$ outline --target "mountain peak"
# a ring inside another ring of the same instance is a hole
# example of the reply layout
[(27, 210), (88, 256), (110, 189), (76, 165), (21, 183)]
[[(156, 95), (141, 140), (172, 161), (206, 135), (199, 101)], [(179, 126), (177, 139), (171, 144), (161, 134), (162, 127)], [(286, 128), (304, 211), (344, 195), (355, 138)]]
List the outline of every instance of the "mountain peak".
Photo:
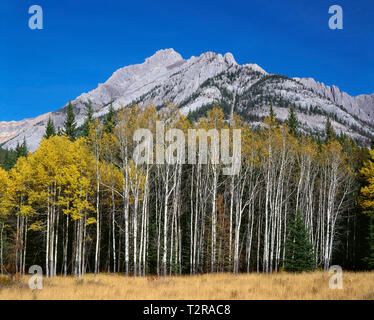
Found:
[(145, 63), (167, 65), (175, 63), (179, 61), (184, 60), (183, 57), (172, 48), (168, 48), (170, 49), (165, 49), (159, 50), (154, 54), (150, 57), (145, 59)]
[(233, 53), (227, 52), (224, 56), (225, 61), (229, 64), (237, 65), (237, 63), (233, 55), (231, 54)]

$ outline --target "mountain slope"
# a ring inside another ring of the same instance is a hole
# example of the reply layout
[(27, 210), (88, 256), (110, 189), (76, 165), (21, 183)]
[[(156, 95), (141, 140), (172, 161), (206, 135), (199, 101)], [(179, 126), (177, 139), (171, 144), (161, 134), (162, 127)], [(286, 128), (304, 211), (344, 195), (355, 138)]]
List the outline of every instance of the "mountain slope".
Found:
[[(269, 74), (256, 64), (238, 65), (230, 52), (224, 55), (208, 52), (186, 60), (172, 49), (159, 50), (142, 64), (128, 66), (115, 71), (107, 81), (88, 93), (84, 93), (72, 101), (79, 125), (83, 123), (87, 105), (91, 104), (94, 110), (94, 116), (99, 117), (107, 113), (111, 102), (116, 110), (133, 102), (140, 104), (151, 104), (159, 108), (168, 103), (178, 104), (184, 114), (191, 112), (198, 114), (218, 102), (228, 114), (234, 111), (242, 115), (254, 124), (268, 114), (271, 102), (278, 118), (283, 120), (287, 117), (289, 105), (294, 103), (303, 129), (308, 132), (323, 131), (327, 115), (331, 116), (333, 125), (338, 132), (342, 131), (357, 139), (366, 140), (374, 134), (374, 95), (363, 95), (352, 97), (333, 86), (329, 87), (310, 78), (290, 78), (278, 75)], [(66, 106), (60, 110), (33, 119), (16, 122), (0, 122), (0, 143), (6, 148), (14, 148), (26, 137), (30, 150), (34, 151), (42, 138), (49, 115), (54, 121), (56, 125), (62, 128), (66, 110)]]

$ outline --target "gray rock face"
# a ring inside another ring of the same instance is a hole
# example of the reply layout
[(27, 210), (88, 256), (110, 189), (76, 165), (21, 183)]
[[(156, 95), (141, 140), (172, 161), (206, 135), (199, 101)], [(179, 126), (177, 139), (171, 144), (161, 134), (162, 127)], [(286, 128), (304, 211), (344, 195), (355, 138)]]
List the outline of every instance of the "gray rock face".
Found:
[(359, 95), (355, 97), (355, 101), (356, 101), (359, 107), (359, 111), (362, 111), (368, 115), (368, 117), (367, 121), (372, 122), (374, 122), (374, 93), (370, 95)]
[[(289, 78), (268, 73), (256, 64), (238, 65), (230, 52), (223, 55), (210, 52), (206, 52), (199, 56), (184, 60), (180, 54), (171, 49), (159, 50), (142, 64), (128, 66), (115, 71), (107, 81), (88, 93), (83, 93), (72, 102), (76, 116), (78, 125), (82, 124), (85, 118), (87, 105), (92, 104), (95, 117), (100, 117), (108, 113), (110, 102), (116, 110), (135, 102), (142, 105), (151, 104), (159, 108), (168, 103), (177, 104), (184, 114), (197, 111), (202, 107), (218, 103), (228, 112), (236, 111), (256, 125), (261, 118), (268, 114), (270, 102), (272, 103), (278, 119), (287, 119), (289, 105), (294, 103), (303, 130), (307, 132), (323, 131), (327, 113), (333, 117), (332, 123), (338, 132), (342, 131), (356, 138), (363, 140), (374, 134), (374, 95), (363, 95), (352, 97), (333, 86), (329, 87), (310, 78)], [(63, 127), (66, 106), (58, 111), (49, 113), (30, 120), (15, 122), (0, 122), (0, 142), (6, 148), (14, 148), (26, 138), (30, 151), (36, 150), (44, 134), (46, 124), (50, 116), (58, 127)]]
[(341, 92), (338, 87), (334, 86), (331, 87), (318, 82), (311, 78), (303, 78), (298, 80), (306, 86), (324, 97), (328, 98), (336, 104), (342, 106), (349, 112), (357, 116), (363, 121), (374, 122), (374, 94), (370, 95), (360, 95), (356, 97), (353, 97), (344, 92)]

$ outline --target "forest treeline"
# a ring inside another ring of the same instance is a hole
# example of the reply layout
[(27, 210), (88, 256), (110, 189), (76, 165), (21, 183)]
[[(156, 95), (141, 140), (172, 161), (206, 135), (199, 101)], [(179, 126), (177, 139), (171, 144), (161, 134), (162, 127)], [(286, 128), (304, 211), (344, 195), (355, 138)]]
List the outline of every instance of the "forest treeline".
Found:
[[(215, 107), (197, 121), (181, 115), (177, 108), (171, 106), (158, 111), (152, 106), (142, 107), (134, 105), (114, 112), (113, 108), (102, 121), (93, 118), (92, 107), (88, 108), (87, 119), (81, 128), (77, 128), (72, 107), (69, 103), (64, 128), (56, 130), (52, 121), (48, 122), (45, 136), (36, 152), (28, 153), (26, 141), (14, 151), (5, 155), (0, 175), (0, 256), (1, 272), (26, 273), (31, 265), (41, 265), (46, 276), (108, 272), (137, 276), (152, 274), (166, 275), (214, 272), (275, 272), (287, 267), (301, 251), (309, 260), (310, 269), (321, 268), (327, 270), (333, 262), (351, 269), (371, 268), (374, 264), (374, 223), (362, 210), (369, 214), (373, 207), (372, 177), (374, 152), (356, 144), (352, 139), (335, 133), (328, 118), (324, 136), (308, 136), (299, 131), (297, 118), (292, 106), (287, 122), (283, 123), (277, 121), (271, 107), (269, 116), (259, 127), (253, 128), (236, 115), (227, 120), (221, 108)], [(242, 150), (240, 174), (231, 176), (223, 175), (221, 164), (138, 164), (131, 160), (136, 144), (133, 139), (135, 129), (146, 128), (154, 132), (156, 121), (163, 121), (165, 128), (179, 128), (187, 135), (187, 129), (241, 129)]]

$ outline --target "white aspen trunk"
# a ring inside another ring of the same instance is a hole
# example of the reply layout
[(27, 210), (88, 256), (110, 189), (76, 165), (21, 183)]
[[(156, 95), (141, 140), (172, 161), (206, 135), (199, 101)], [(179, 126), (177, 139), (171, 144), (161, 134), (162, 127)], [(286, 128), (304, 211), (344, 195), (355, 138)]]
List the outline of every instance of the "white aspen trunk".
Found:
[(175, 274), (179, 273), (178, 272), (179, 267), (178, 262), (179, 243), (178, 226), (178, 216), (176, 216), (175, 219), (175, 260), (174, 258), (176, 268), (175, 270)]
[(55, 212), (55, 205), (53, 205), (52, 208), (52, 216), (51, 223), (52, 221), (51, 230), (51, 235), (50, 239), (51, 243), (50, 248), (50, 274), (53, 278), (54, 274), (54, 257), (55, 245), (54, 247), (55, 241), (55, 219), (56, 221)]
[(86, 255), (86, 236), (87, 238), (86, 227), (87, 217), (88, 216), (84, 215), (84, 219), (82, 223), (83, 224), (83, 228), (82, 243), (83, 241), (82, 247), (83, 245), (82, 254), (82, 274), (84, 275), (86, 272), (86, 259), (85, 261)]
[(64, 252), (64, 275), (66, 278), (67, 274), (67, 253), (68, 247), (69, 229), (69, 217), (70, 216), (66, 215), (66, 228), (65, 235)]
[(233, 216), (234, 198), (234, 174), (231, 178), (231, 182), (230, 195), (231, 196), (230, 203), (230, 209), (229, 228), (229, 271), (233, 270), (232, 269), (232, 262), (231, 264), (232, 258), (232, 234), (233, 226), (232, 228), (233, 222)]
[(55, 247), (54, 249), (55, 233), (55, 193), (54, 182), (53, 185), (51, 192), (51, 204), (52, 202), (51, 209), (51, 216), (50, 227), (51, 231), (50, 240), (49, 261), (49, 268), (50, 276), (54, 278), (54, 253)]
[(194, 214), (193, 201), (193, 197), (194, 177), (194, 166), (192, 166), (191, 179), (190, 199), (190, 276), (193, 272), (193, 245), (194, 241), (193, 226), (193, 218)]
[[(202, 176), (200, 176), (200, 188), (203, 188), (203, 191), (199, 190), (198, 192), (199, 196), (199, 205), (201, 212), (201, 218), (199, 239), (197, 250), (197, 256), (196, 269), (198, 274), (200, 267), (200, 263), (203, 267), (206, 257), (203, 244), (204, 244), (205, 231), (206, 223), (206, 216), (207, 210), (206, 206), (208, 199), (208, 184), (203, 182), (204, 180)], [(205, 166), (205, 181), (208, 181), (209, 175), (208, 166)]]
[[(159, 208), (162, 208), (161, 201), (160, 188), (158, 184), (156, 184), (156, 187), (157, 197), (159, 201), (156, 199), (156, 214), (157, 234), (157, 275), (160, 276), (160, 260), (161, 240), (161, 209)], [(161, 180), (159, 166), (157, 169), (157, 178)], [(159, 204), (158, 206), (159, 202), (160, 201), (160, 206)]]
[(236, 208), (235, 228), (235, 232), (234, 251), (234, 273), (236, 274), (238, 273), (239, 265), (239, 239), (241, 223), (241, 214), (242, 208), (241, 208), (239, 203), (237, 201)]
[[(275, 271), (278, 271), (278, 265), (280, 250), (280, 238), (281, 224), (282, 202), (283, 195), (284, 177), (284, 173), (287, 162), (286, 155), (286, 148), (287, 148), (286, 144), (285, 135), (283, 131), (282, 144), (282, 151), (280, 167), (280, 171), (278, 177), (278, 182), (275, 193), (276, 193), (274, 209), (274, 225), (272, 233), (272, 237), (273, 241), (272, 245), (271, 262), (271, 272), (275, 267)], [(273, 264), (273, 258), (275, 254), (275, 261)]]
[(76, 239), (76, 248), (77, 246), (76, 253), (76, 264), (77, 276), (80, 277), (81, 273), (81, 265), (80, 261), (81, 253), (81, 229), (81, 219), (77, 220)]
[(252, 198), (251, 203), (248, 208), (248, 227), (249, 229), (248, 234), (247, 253), (247, 272), (248, 274), (250, 270), (251, 252), (252, 248), (253, 230), (254, 221), (253, 214), (254, 209), (253, 206), (254, 202)]
[(83, 238), (84, 232), (84, 217), (82, 218), (80, 218), (80, 253), (79, 257), (80, 269), (80, 276), (83, 275), (83, 270), (84, 252)]
[(112, 194), (112, 243), (113, 261), (113, 272), (116, 273), (116, 250), (115, 225), (115, 212), (116, 208), (115, 207), (114, 190), (114, 186), (112, 184), (111, 196)]
[(17, 214), (17, 219), (16, 240), (15, 257), (15, 261), (16, 275), (18, 272), (18, 263), (19, 257), (18, 259), (19, 253), (19, 246), (20, 228), (20, 221), (19, 214)]
[[(119, 232), (118, 237), (117, 254), (117, 272), (121, 272), (121, 261), (122, 239), (122, 232), (120, 228)], [(123, 216), (121, 213), (119, 224), (120, 227), (121, 229), (123, 225)]]
[(144, 236), (143, 245), (143, 255), (142, 260), (143, 264), (142, 269), (142, 274), (144, 278), (146, 271), (146, 259), (147, 253), (148, 233), (148, 169), (147, 167), (147, 172), (145, 188), (143, 204), (144, 206), (144, 229), (143, 238)]
[(212, 238), (211, 259), (211, 270), (212, 274), (215, 270), (216, 254), (216, 227), (217, 221), (216, 207), (217, 187), (217, 172), (215, 166), (213, 166), (213, 186), (212, 207)]
[(47, 215), (47, 225), (46, 244), (46, 262), (45, 260), (46, 266), (46, 276), (48, 279), (49, 275), (49, 255), (50, 229), (50, 201), (49, 197), (50, 191), (48, 186), (48, 191)]
[(138, 196), (137, 192), (134, 196), (134, 206), (133, 225), (133, 253), (134, 273), (134, 277), (138, 276), (137, 275), (137, 233), (138, 225), (137, 218), (138, 212), (137, 214), (138, 208)]
[(94, 272), (96, 276), (100, 271), (99, 261), (100, 259), (99, 255), (100, 237), (100, 184), (99, 163), (99, 159), (96, 159), (96, 191), (97, 195), (96, 200), (96, 235), (95, 256), (95, 265)]
[(174, 224), (175, 220), (174, 209), (173, 207), (173, 213), (171, 219), (171, 228), (170, 245), (170, 249), (169, 266), (169, 274), (171, 277), (173, 266), (173, 254), (174, 236)]
[(139, 276), (142, 276), (142, 268), (143, 264), (142, 264), (144, 245), (144, 238), (145, 230), (144, 232), (145, 226), (145, 202), (143, 198), (142, 214), (141, 217), (141, 227), (140, 242), (139, 255), (138, 264), (139, 272), (138, 270)]
[(80, 277), (80, 269), (81, 265), (80, 264), (80, 219), (76, 221), (76, 257), (75, 261), (76, 271), (76, 276)]
[[(268, 209), (269, 205), (270, 181), (270, 163), (269, 163), (268, 167), (267, 178), (266, 186), (265, 205), (265, 222), (264, 243), (263, 264), (263, 269), (267, 274), (269, 270), (268, 267), (268, 245), (269, 247), (268, 238), (268, 224), (269, 214)], [(269, 149), (271, 155), (271, 148), (270, 150)], [(270, 161), (270, 157), (269, 160)]]
[[(179, 266), (178, 265), (178, 253), (179, 243), (178, 224), (178, 220), (180, 201), (180, 189), (182, 170), (182, 165), (178, 164), (176, 164), (174, 168), (173, 190), (174, 190), (173, 212), (173, 216), (172, 229), (174, 226), (174, 231), (172, 232), (171, 241), (172, 244), (174, 240), (174, 258), (175, 267)], [(171, 248), (171, 256), (173, 256), (173, 248)], [(177, 274), (177, 270), (175, 270), (175, 274)], [(171, 266), (173, 266), (173, 264), (171, 263)], [(170, 268), (170, 272), (171, 270), (173, 268)], [(172, 258), (171, 257), (171, 261), (172, 262)], [(174, 235), (174, 239), (173, 238)]]
[(179, 268), (179, 274), (182, 275), (182, 231), (180, 218), (181, 216), (181, 201), (179, 201), (178, 219), (178, 239), (179, 243), (178, 247), (179, 251), (178, 249)]
[[(59, 210), (57, 210), (56, 226), (55, 239), (55, 245), (54, 262), (54, 276), (58, 275), (57, 274), (57, 268), (58, 250), (58, 245), (59, 227)], [(55, 196), (57, 191), (55, 188)], [(57, 197), (56, 200), (57, 202)]]
[(129, 276), (129, 195), (128, 184), (127, 161), (124, 167), (125, 174), (124, 185), (124, 208), (125, 228), (125, 268), (126, 276)]
[[(196, 184), (195, 205), (195, 220), (194, 224), (193, 249), (193, 274), (196, 274), (197, 270), (196, 266), (197, 260), (197, 245), (198, 225), (198, 220), (199, 204), (200, 180), (201, 168), (199, 163), (197, 166)], [(203, 221), (200, 222), (203, 223)]]
[(28, 219), (26, 215), (25, 219), (24, 234), (24, 238), (23, 255), (23, 265), (22, 272), (25, 276), (26, 272), (26, 261), (27, 243), (27, 237)]
[(162, 262), (163, 276), (166, 277), (167, 269), (166, 263), (167, 259), (167, 243), (168, 223), (168, 200), (169, 194), (168, 196), (169, 191), (168, 186), (169, 188), (169, 181), (168, 183), (169, 177), (169, 169), (168, 164), (166, 169), (165, 190), (164, 211), (164, 218), (163, 243), (163, 253)]
[[(260, 217), (259, 215), (258, 222), (257, 239), (257, 259), (256, 264), (257, 268), (257, 273), (261, 272), (260, 271), (260, 253), (261, 235), (261, 231), (262, 223), (261, 225), (262, 218), (262, 214)], [(260, 199), (262, 198), (259, 198), (259, 206), (261, 209), (260, 203)]]

